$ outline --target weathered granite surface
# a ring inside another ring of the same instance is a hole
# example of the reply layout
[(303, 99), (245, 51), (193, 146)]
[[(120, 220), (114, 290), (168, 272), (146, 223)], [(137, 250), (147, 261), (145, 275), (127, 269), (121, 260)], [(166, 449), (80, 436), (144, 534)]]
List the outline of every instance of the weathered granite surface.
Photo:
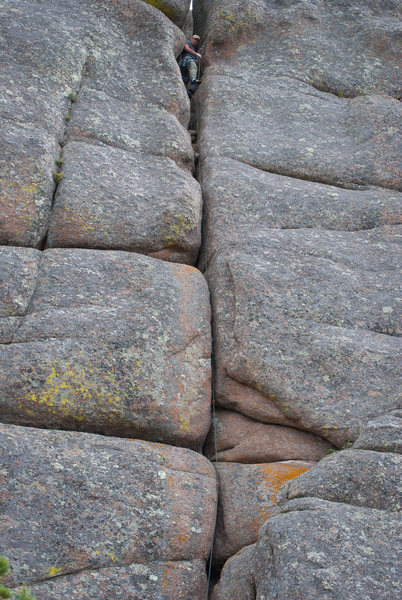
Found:
[(318, 89), (342, 96), (379, 93), (399, 97), (401, 93), (400, 60), (401, 7), (397, 0), (342, 0), (338, 2), (327, 0), (203, 0), (199, 3), (205, 8), (195, 8), (196, 24), (210, 11), (207, 21), (208, 45), (208, 58), (214, 73), (231, 73), (234, 67), (241, 78), (248, 83), (269, 73), (273, 77), (287, 76), (303, 81)]
[(28, 583), (39, 599), (76, 596), (84, 599), (107, 598), (109, 592), (120, 598), (203, 599), (206, 592), (205, 560), (208, 556), (214, 524), (216, 485), (214, 468), (205, 458), (191, 451), (143, 441), (112, 438), (77, 432), (50, 431), (0, 424), (1, 484), (0, 489), (2, 536), (2, 550), (9, 558), (11, 570), (6, 582), (10, 587)]
[(6, 277), (0, 293), (5, 334), (0, 350), (2, 368), (0, 372), (0, 411), (3, 422), (54, 428), (67, 428), (160, 441), (200, 449), (210, 425), (210, 315), (208, 289), (202, 275), (192, 267), (172, 264), (132, 253), (58, 249), (41, 252), (30, 249), (3, 247), (0, 254), (1, 270)]
[(400, 192), (379, 187), (366, 186), (352, 190), (267, 172), (233, 159), (222, 157), (217, 159), (207, 158), (202, 163), (202, 182), (205, 206), (204, 217), (204, 238), (202, 264), (205, 268), (219, 249), (223, 249), (232, 246), (244, 247), (247, 240), (254, 237), (256, 233), (268, 235), (271, 229), (321, 228), (330, 230), (349, 231), (369, 230), (379, 227), (387, 227), (400, 224), (402, 220), (402, 201)]
[(315, 462), (321, 459), (333, 446), (327, 441), (309, 432), (298, 430), (292, 427), (287, 427), (262, 423), (233, 411), (217, 409), (215, 413), (216, 417), (204, 447), (204, 453), (211, 460), (215, 460), (215, 441), (217, 448), (217, 461), (222, 462), (251, 463), (263, 463), (293, 460), (298, 460)]
[(208, 72), (200, 89), (202, 107), (200, 143), (201, 156), (210, 158), (224, 156), (272, 173), (348, 188), (364, 185), (379, 186), (401, 191), (400, 154), (401, 142), (400, 127), (402, 111), (400, 102), (394, 98), (378, 95), (357, 97), (352, 99), (341, 98), (315, 89), (307, 84), (289, 77), (263, 77), (253, 82), (244, 83), (243, 79), (219, 74), (213, 75)]
[(179, 28), (183, 26), (189, 10), (190, 6), (190, 0), (144, 0), (144, 1), (158, 9), (174, 22)]
[(287, 503), (276, 517), (269, 520), (261, 531), (256, 553), (254, 574), (258, 598), (283, 600), (293, 597), (313, 597), (325, 600), (357, 600), (370, 599), (394, 600), (398, 597), (400, 586), (400, 573), (395, 559), (401, 550), (401, 518), (396, 514), (385, 511), (353, 506), (314, 498), (298, 498)]
[(224, 567), (221, 572), (219, 583), (214, 588), (211, 596), (211, 600), (255, 600), (255, 587), (253, 574), (255, 545), (251, 545), (243, 548), (226, 562)]
[(379, 451), (360, 449), (358, 440), (351, 448), (329, 455), (309, 470), (284, 485), (277, 495), (276, 513), (261, 526), (256, 545), (250, 546), (227, 562), (223, 570), (221, 581), (214, 591), (216, 600), (237, 599), (235, 589), (244, 590), (245, 597), (254, 600), (284, 600), (288, 598), (322, 598), (326, 600), (363, 600), (381, 598), (388, 600), (397, 598), (400, 585), (401, 573), (397, 558), (401, 550), (401, 531), (400, 504), (402, 497), (400, 482), (400, 453), (386, 451), (392, 446), (391, 439), (400, 439), (401, 417), (394, 411), (369, 422), (362, 430), (359, 439), (375, 445)]
[(401, 345), (399, 335), (400, 312), (398, 299), (400, 252), (397, 227), (391, 229), (379, 228), (365, 232), (331, 232), (318, 229), (272, 230), (245, 241), (244, 248), (235, 246), (217, 254), (207, 272), (212, 291), (216, 362), (216, 398), (219, 405), (264, 422), (292, 425), (309, 430), (340, 446), (357, 437), (362, 423), (400, 406), (399, 366)]
[[(192, 177), (193, 151), (186, 127), (189, 117), (189, 102), (175, 58), (183, 46), (185, 36), (155, 6), (179, 23), (183, 22), (189, 7), (189, 1), (145, 2), (138, 0), (101, 1), (96, 0), (49, 2), (12, 0), (0, 6), (3, 34), (0, 53), (3, 58), (0, 76), (4, 83), (0, 106), (2, 159), (0, 176), (2, 217), (0, 223), (0, 243), (38, 247), (45, 243), (52, 247), (68, 246), (131, 250), (178, 262), (194, 263), (200, 245), (201, 197), (198, 183)], [(54, 171), (62, 182), (58, 190), (53, 178)]]
[(215, 466), (218, 474), (219, 488), (219, 495), (217, 521), (214, 544), (214, 558), (217, 563), (222, 563), (245, 546), (256, 542), (259, 530), (263, 523), (273, 515), (275, 511), (277, 493), (282, 485), (303, 473), (311, 467), (312, 463), (297, 461), (289, 461), (276, 463), (258, 464), (217, 463)]

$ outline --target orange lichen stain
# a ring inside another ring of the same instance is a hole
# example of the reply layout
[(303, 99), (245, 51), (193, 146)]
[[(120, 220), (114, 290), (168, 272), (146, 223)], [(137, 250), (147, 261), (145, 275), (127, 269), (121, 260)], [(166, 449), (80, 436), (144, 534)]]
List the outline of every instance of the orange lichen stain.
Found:
[(265, 521), (271, 516), (276, 503), (276, 498), (280, 488), (285, 483), (297, 477), (311, 468), (300, 464), (271, 463), (259, 466), (258, 473), (261, 485), (269, 490), (269, 504), (258, 508), (259, 515), (253, 522), (253, 526), (256, 532), (257, 532)]

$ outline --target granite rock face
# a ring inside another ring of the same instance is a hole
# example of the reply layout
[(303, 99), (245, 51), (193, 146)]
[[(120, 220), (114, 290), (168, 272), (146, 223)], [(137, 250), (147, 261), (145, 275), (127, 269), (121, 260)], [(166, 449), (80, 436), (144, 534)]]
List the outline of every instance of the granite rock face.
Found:
[(309, 470), (284, 485), (277, 496), (277, 507), (273, 516), (264, 523), (259, 532), (257, 544), (250, 546), (226, 563), (220, 583), (215, 589), (215, 600), (225, 600), (230, 597), (231, 590), (245, 590), (245, 597), (265, 600), (312, 597), (333, 600), (357, 600), (380, 598), (390, 600), (398, 597), (400, 573), (396, 558), (401, 549), (401, 530), (400, 507), (402, 492), (400, 485), (400, 453), (389, 451), (391, 439), (400, 439), (401, 420), (396, 411), (369, 422), (358, 437), (369, 445), (375, 440), (377, 451), (360, 449), (361, 442), (356, 442), (352, 447), (326, 457)]
[(0, 425), (2, 533), (2, 552), (7, 554), (12, 568), (6, 582), (11, 587), (27, 583), (39, 598), (69, 597), (72, 591), (82, 599), (105, 598), (112, 592), (123, 598), (202, 599), (206, 592), (205, 560), (208, 555), (214, 522), (216, 485), (214, 468), (205, 458), (191, 451), (148, 442), (110, 438), (83, 433), (50, 431), (6, 425)]
[(212, 593), (211, 600), (255, 600), (255, 588), (253, 572), (254, 566), (254, 557), (255, 545), (251, 545), (243, 548), (226, 562), (221, 574), (219, 582), (214, 588)]
[[(398, 378), (400, 350), (398, 300), (394, 292), (398, 288), (400, 251), (395, 227), (389, 232), (379, 228), (366, 232), (324, 232), (318, 229), (272, 230), (268, 236), (255, 234), (244, 248), (230, 248), (215, 257), (207, 272), (213, 295), (217, 374), (216, 400), (220, 405), (264, 422), (292, 425), (309, 430), (340, 446), (357, 437), (361, 424), (376, 416), (399, 406)], [(254, 388), (251, 395), (246, 387)]]
[(132, 253), (56, 249), (43, 252), (20, 248), (2, 248), (0, 260), (7, 277), (1, 289), (5, 330), (1, 352), (1, 413), (3, 422), (34, 426), (75, 429), (158, 441), (200, 449), (210, 425), (210, 336), (208, 290), (202, 275), (192, 267), (172, 264)]
[(217, 409), (214, 425), (209, 434), (204, 447), (204, 453), (211, 460), (215, 460), (215, 440), (217, 445), (217, 461), (222, 462), (249, 463), (263, 463), (294, 460), (314, 462), (321, 459), (332, 447), (330, 443), (320, 437), (313, 434), (290, 427), (262, 423), (249, 418), (237, 412)]
[(196, 23), (208, 5), (212, 9), (204, 33), (209, 41), (200, 96), (201, 114), (200, 129), (201, 179), (205, 203), (205, 239), (201, 261), (211, 288), (216, 351), (216, 404), (268, 424), (278, 424), (308, 430), (340, 447), (358, 436), (362, 423), (400, 406), (398, 364), (401, 348), (399, 336), (400, 305), (395, 292), (399, 287), (401, 201), (399, 160), (400, 144), (400, 107), (395, 58), (398, 23), (396, 2), (384, 2), (380, 10), (376, 3), (279, 2), (216, 0), (195, 11)]
[[(200, 109), (199, 168), (204, 200), (204, 240), (200, 263), (211, 288), (216, 379), (218, 473), (222, 488), (218, 516), (216, 561), (257, 539), (241, 537), (241, 519), (236, 512), (234, 491), (224, 482), (228, 472), (265, 466), (224, 461), (257, 463), (263, 460), (319, 460), (311, 452), (313, 439), (319, 440), (323, 457), (326, 441), (345, 451), (331, 455), (281, 488), (260, 531), (254, 558), (227, 564), (215, 592), (216, 599), (236, 598), (236, 589), (256, 600), (284, 600), (292, 597), (355, 600), (396, 597), (397, 582), (392, 549), (398, 538), (396, 509), (400, 506), (399, 459), (395, 454), (400, 404), (400, 226), (401, 222), (400, 127), (401, 118), (398, 46), (400, 8), (397, 2), (326, 1), (206, 0), (194, 6), (195, 29), (208, 41), (199, 96)], [(205, 445), (208, 456), (216, 454), (212, 434)], [(387, 527), (392, 527), (389, 544), (386, 540)], [(253, 505), (251, 493), (243, 505)], [(238, 536), (238, 544), (227, 541)]]
[[(335, 3), (328, 0), (244, 0), (201, 0), (202, 8), (195, 11), (197, 28), (199, 18), (207, 24), (208, 46), (208, 59), (214, 72), (232, 73), (233, 64), (244, 81), (259, 79), (268, 73), (274, 77), (286, 76), (306, 82), (312, 87), (335, 94), (341, 97), (381, 93), (397, 97), (401, 95), (399, 44), (400, 37), (400, 3), (396, 0), (343, 0)], [(209, 18), (205, 19), (206, 12), (210, 12)]]
[(303, 498), (290, 501), (275, 518), (269, 520), (261, 533), (257, 547), (254, 573), (258, 598), (284, 600), (290, 597), (315, 597), (327, 600), (356, 600), (380, 598), (386, 600), (396, 600), (400, 586), (400, 576), (395, 560), (396, 555), (400, 553), (401, 525), (400, 517), (394, 513), (312, 498)]
[(256, 542), (259, 530), (263, 523), (273, 515), (275, 510), (277, 493), (282, 485), (308, 470), (313, 464), (299, 461), (289, 461), (276, 463), (258, 464), (216, 463), (219, 485), (219, 496), (217, 522), (214, 545), (214, 558), (217, 563), (222, 563), (245, 546)]
[(188, 1), (144, 2), (140, 0), (97, 1), (64, 0), (57, 3), (13, 0), (2, 5), (1, 16), (4, 35), (0, 47), (4, 59), (1, 76), (5, 83), (0, 112), (2, 125), (1, 202), (0, 243), (25, 246), (78, 247), (127, 250), (150, 254), (176, 262), (194, 263), (200, 244), (201, 200), (199, 185), (192, 177), (193, 151), (186, 127), (189, 117), (189, 103), (175, 58), (183, 46), (185, 36), (155, 6), (169, 15), (177, 23), (184, 21), (189, 5)]

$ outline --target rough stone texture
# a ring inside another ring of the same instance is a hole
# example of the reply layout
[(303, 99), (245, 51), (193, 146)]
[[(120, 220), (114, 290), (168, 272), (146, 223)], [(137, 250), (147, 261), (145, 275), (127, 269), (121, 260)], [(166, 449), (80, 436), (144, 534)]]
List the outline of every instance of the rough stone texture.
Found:
[(178, 27), (182, 27), (184, 24), (189, 11), (190, 5), (190, 0), (144, 0), (144, 1), (158, 9), (174, 22)]
[[(0, 105), (0, 117), (2, 124), (0, 192), (1, 212), (0, 243), (41, 247), (50, 224), (49, 246), (75, 246), (134, 250), (178, 262), (194, 263), (200, 243), (200, 221), (201, 199), (198, 183), (192, 178), (193, 152), (186, 127), (189, 117), (189, 103), (175, 58), (182, 48), (185, 36), (157, 9), (140, 0), (98, 1), (63, 0), (59, 3), (13, 0), (1, 5), (2, 37), (0, 53), (3, 57), (0, 79), (5, 83)], [(188, 0), (153, 3), (178, 22), (184, 21), (188, 8)], [(53, 171), (62, 171), (66, 176), (54, 197)], [(64, 161), (61, 166), (56, 166), (55, 159)], [(54, 200), (55, 216), (50, 217)], [(146, 236), (153, 227), (153, 235)]]
[(362, 423), (400, 406), (398, 379), (400, 355), (398, 294), (400, 253), (395, 227), (388, 231), (380, 228), (371, 231), (355, 233), (314, 230), (272, 230), (267, 235), (255, 233), (244, 249), (235, 247), (226, 253), (222, 252), (213, 260), (207, 273), (212, 289), (217, 375), (216, 397), (218, 404), (267, 423), (280, 423), (310, 430), (340, 446), (357, 437)]
[(327, 457), (297, 479), (284, 485), (277, 497), (278, 513), (261, 528), (254, 558), (254, 572), (258, 598), (284, 600), (291, 597), (314, 597), (329, 600), (363, 600), (379, 598), (389, 600), (397, 599), (400, 586), (401, 572), (396, 558), (401, 552), (401, 529), (400, 508), (402, 493), (400, 483), (401, 455), (384, 451), (390, 440), (390, 431), (395, 430), (396, 413), (371, 421), (361, 433), (361, 439), (374, 440), (381, 452), (351, 448)]
[(396, 410), (380, 417), (368, 423), (358, 437), (353, 447), (356, 449), (373, 450), (379, 452), (393, 452), (402, 454), (402, 411)]
[(59, 597), (110, 598), (109, 593), (118, 598), (183, 599), (204, 598), (206, 591), (205, 562), (209, 552), (214, 523), (216, 484), (213, 466), (204, 458), (191, 451), (148, 442), (110, 438), (83, 433), (49, 431), (0, 424), (2, 552), (8, 556), (12, 569), (6, 581), (10, 586), (29, 584), (40, 599)]
[(280, 500), (307, 497), (314, 497), (347, 504), (396, 512), (400, 512), (402, 497), (401, 473), (402, 469), (402, 458), (399, 454), (350, 449), (335, 453), (323, 459), (311, 470), (285, 486), (280, 493)]
[(214, 588), (212, 593), (211, 600), (256, 600), (253, 568), (255, 545), (251, 545), (243, 548), (226, 562), (221, 574), (219, 582)]
[(303, 473), (311, 467), (311, 463), (293, 461), (276, 463), (258, 464), (216, 463), (219, 483), (219, 496), (217, 522), (214, 545), (214, 557), (216, 562), (221, 563), (245, 546), (256, 542), (258, 533), (261, 526), (274, 512), (276, 504), (276, 496), (281, 485)]
[(267, 521), (261, 532), (257, 546), (254, 575), (256, 583), (258, 600), (287, 600), (291, 598), (319, 598), (323, 600), (394, 600), (398, 598), (400, 587), (400, 571), (395, 558), (401, 553), (401, 519), (396, 513), (359, 507), (312, 498), (303, 498), (289, 501), (277, 516)]
[(223, 157), (218, 159), (205, 158), (202, 168), (202, 182), (205, 206), (205, 217), (203, 256), (202, 263), (205, 268), (217, 251), (235, 245), (243, 248), (246, 240), (254, 236), (257, 231), (268, 236), (271, 229), (321, 228), (344, 231), (368, 230), (378, 227), (401, 224), (402, 210), (401, 194), (394, 190), (388, 190), (378, 187), (365, 187), (361, 189), (352, 190), (284, 176), (278, 174), (266, 172), (233, 159)]
[(1, 297), (4, 303), (1, 314), (5, 314), (5, 335), (0, 350), (2, 369), (0, 373), (1, 413), (4, 422), (53, 428), (68, 428), (147, 439), (200, 449), (210, 425), (210, 315), (207, 286), (201, 274), (192, 267), (167, 263), (132, 253), (60, 249), (40, 251), (4, 247), (0, 255), (1, 264), (7, 278)]
[(207, 74), (200, 89), (202, 109), (200, 144), (202, 157), (224, 156), (273, 173), (343, 187), (370, 185), (400, 190), (402, 184), (399, 166), (401, 141), (400, 126), (402, 111), (400, 102), (396, 99), (379, 95), (349, 99), (341, 98), (319, 91), (304, 83), (287, 77), (270, 77), (245, 84), (243, 80), (221, 75)]
[(206, 593), (205, 561), (197, 560), (190, 561), (170, 562), (153, 561), (146, 564), (135, 564), (125, 567), (112, 567), (90, 572), (86, 571), (77, 574), (54, 578), (53, 580), (35, 584), (30, 586), (30, 590), (33, 595), (41, 600), (55, 600), (55, 598), (69, 598), (73, 589), (75, 597), (81, 600), (111, 600), (169, 600), (205, 600)]
[[(64, 154), (66, 162), (63, 180), (59, 187), (49, 233), (48, 243), (50, 247), (90, 247), (104, 249), (114, 248), (130, 251), (143, 252), (146, 247), (147, 253), (176, 262), (195, 262), (201, 237), (201, 199), (198, 182), (169, 159), (137, 154), (128, 154), (119, 149), (73, 142), (68, 145)], [(108, 169), (100, 180), (94, 179), (88, 180), (88, 173), (102, 173), (106, 164)], [(166, 185), (165, 192), (160, 189)]]
[[(208, 56), (214, 72), (231, 73), (234, 65), (243, 80), (249, 81), (260, 78), (268, 73), (272, 76), (279, 77), (285, 75), (308, 83), (316, 88), (343, 96), (352, 96), (363, 94), (383, 93), (399, 97), (401, 93), (400, 64), (400, 3), (396, 0), (343, 0), (336, 2), (323, 0), (202, 0), (206, 10), (212, 9), (209, 21), (209, 37)], [(202, 9), (196, 8), (196, 19), (202, 16)]]
[(207, 438), (204, 450), (205, 455), (213, 461), (215, 457), (215, 438), (217, 446), (217, 461), (242, 463), (262, 463), (292, 460), (316, 461), (323, 457), (333, 446), (325, 440), (308, 432), (302, 431), (289, 427), (261, 423), (236, 412), (217, 409), (214, 425)]
[(203, 32), (208, 39), (200, 97), (200, 172), (205, 201), (205, 240), (201, 262), (211, 287), (216, 348), (216, 396), (218, 405), (260, 421), (310, 430), (340, 447), (357, 437), (363, 423), (400, 406), (398, 391), (399, 321), (397, 304), (400, 256), (397, 241), (401, 219), (400, 136), (399, 67), (395, 60), (397, 50), (398, 10), (397, 2), (330, 2), (323, 0), (281, 2), (216, 0), (195, 7), (195, 23), (200, 23), (207, 8), (212, 7)]

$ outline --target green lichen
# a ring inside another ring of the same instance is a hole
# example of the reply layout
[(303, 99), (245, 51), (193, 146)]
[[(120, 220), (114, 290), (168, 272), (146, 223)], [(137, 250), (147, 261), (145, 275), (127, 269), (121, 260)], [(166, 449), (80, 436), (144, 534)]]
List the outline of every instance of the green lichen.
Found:
[(171, 20), (175, 20), (174, 19), (176, 15), (174, 9), (165, 2), (158, 0), (146, 0), (148, 4), (152, 5), (153, 6), (159, 10), (164, 14)]

